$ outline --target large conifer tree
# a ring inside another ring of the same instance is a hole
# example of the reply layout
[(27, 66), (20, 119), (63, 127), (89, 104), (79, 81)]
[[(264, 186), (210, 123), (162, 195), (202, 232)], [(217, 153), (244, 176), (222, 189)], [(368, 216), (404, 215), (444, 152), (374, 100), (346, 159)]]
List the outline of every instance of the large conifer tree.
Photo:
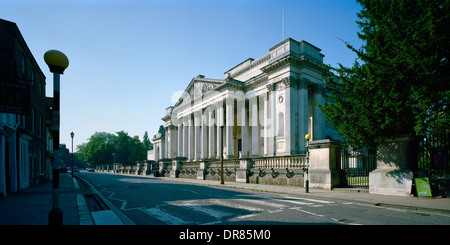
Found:
[(323, 109), (327, 119), (347, 142), (355, 146), (374, 145), (383, 138), (406, 134), (411, 135), (423, 135), (426, 131), (448, 129), (450, 124), (449, 114), (450, 80), (449, 48), (450, 44), (450, 2), (445, 0), (358, 0), (363, 9), (358, 13), (359, 38), (365, 42), (361, 48), (354, 47), (346, 41), (347, 46), (358, 54), (358, 59), (351, 68), (340, 65), (335, 70), (337, 76), (329, 78), (326, 83), (331, 91), (331, 97), (329, 102)]

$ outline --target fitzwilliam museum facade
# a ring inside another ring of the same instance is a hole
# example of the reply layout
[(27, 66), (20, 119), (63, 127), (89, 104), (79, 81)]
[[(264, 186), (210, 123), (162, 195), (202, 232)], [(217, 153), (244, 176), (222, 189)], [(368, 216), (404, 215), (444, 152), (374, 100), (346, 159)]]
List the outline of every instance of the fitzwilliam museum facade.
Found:
[(149, 155), (149, 159), (158, 163), (160, 174), (172, 177), (206, 179), (218, 179), (221, 171), (220, 165), (222, 159), (224, 166), (225, 181), (234, 181), (303, 186), (305, 167), (308, 167), (306, 134), (310, 134), (312, 141), (316, 141), (338, 139), (337, 133), (328, 125), (319, 107), (327, 102), (328, 95), (324, 85), (324, 79), (331, 74), (323, 62), (324, 56), (319, 48), (305, 41), (299, 41), (289, 38), (269, 49), (268, 53), (256, 59), (249, 58), (225, 72), (223, 79), (214, 79), (199, 75), (191, 80), (182, 95), (174, 105), (168, 107), (162, 119), (164, 123), (153, 138), (154, 150)]

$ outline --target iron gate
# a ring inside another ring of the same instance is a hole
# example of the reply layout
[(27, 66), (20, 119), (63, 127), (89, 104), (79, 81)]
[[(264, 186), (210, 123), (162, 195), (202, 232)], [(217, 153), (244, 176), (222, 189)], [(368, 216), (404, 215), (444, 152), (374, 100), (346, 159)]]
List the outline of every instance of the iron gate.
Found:
[(445, 131), (438, 133), (428, 134), (422, 138), (419, 142), (418, 147), (418, 168), (426, 171), (430, 174), (439, 175), (450, 175), (450, 131)]
[(341, 162), (341, 169), (346, 173), (347, 187), (352, 187), (369, 188), (369, 173), (376, 168), (376, 151), (367, 148), (357, 149), (353, 149), (349, 146), (342, 147)]

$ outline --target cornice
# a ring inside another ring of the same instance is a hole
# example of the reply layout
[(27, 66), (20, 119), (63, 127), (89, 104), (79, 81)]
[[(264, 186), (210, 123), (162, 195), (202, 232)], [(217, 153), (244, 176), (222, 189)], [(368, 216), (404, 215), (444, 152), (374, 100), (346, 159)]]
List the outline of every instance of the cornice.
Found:
[(299, 56), (299, 57), (292, 54), (288, 54), (288, 55), (282, 57), (276, 60), (261, 68), (261, 70), (265, 73), (269, 73), (274, 71), (282, 67), (287, 65), (291, 65), (299, 67), (305, 67), (305, 66), (315, 70), (324, 75), (329, 73), (329, 70), (327, 66), (314, 60), (309, 58), (305, 55)]

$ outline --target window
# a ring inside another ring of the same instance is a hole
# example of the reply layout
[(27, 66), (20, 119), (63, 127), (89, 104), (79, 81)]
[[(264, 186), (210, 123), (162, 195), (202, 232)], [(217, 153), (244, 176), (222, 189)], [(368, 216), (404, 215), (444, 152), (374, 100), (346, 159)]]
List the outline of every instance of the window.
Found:
[(32, 70), (31, 75), (31, 85), (34, 86), (35, 86), (35, 72), (36, 71)]
[(24, 75), (26, 74), (26, 62), (25, 55), (22, 55), (21, 66), (21, 70), (20, 68), (22, 75)]
[(35, 133), (35, 109), (36, 108), (32, 107), (31, 116), (31, 129), (32, 133)]

